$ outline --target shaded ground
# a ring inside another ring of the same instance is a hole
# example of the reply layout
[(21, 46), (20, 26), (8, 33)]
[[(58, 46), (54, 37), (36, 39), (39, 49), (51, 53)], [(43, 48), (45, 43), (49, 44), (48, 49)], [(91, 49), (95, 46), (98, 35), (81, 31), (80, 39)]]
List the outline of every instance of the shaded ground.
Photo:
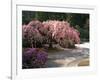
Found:
[[(62, 50), (54, 52), (49, 52), (48, 56), (48, 60), (44, 67), (65, 67), (78, 66), (78, 65), (81, 61), (85, 59), (89, 59), (89, 47), (85, 45), (87, 45), (88, 44), (83, 45), (85, 44), (81, 44), (79, 45), (75, 45), (78, 47), (75, 49), (68, 49), (62, 48)], [(85, 65), (87, 66), (90, 64)], [(88, 61), (89, 63), (89, 60)]]

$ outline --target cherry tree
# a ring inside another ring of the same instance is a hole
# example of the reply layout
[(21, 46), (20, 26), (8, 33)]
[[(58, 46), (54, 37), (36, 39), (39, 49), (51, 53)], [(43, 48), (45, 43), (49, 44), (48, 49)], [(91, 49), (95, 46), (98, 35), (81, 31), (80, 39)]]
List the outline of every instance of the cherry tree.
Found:
[(24, 45), (26, 46), (24, 47), (33, 47), (42, 46), (43, 36), (39, 33), (38, 28), (42, 26), (42, 23), (41, 22), (37, 20), (34, 20), (28, 23), (30, 24), (27, 25), (23, 25), (22, 28), (23, 44)]
[(79, 43), (80, 43), (80, 40), (79, 35), (80, 35), (78, 31), (72, 27), (70, 25), (67, 21), (60, 21), (54, 20), (50, 20), (48, 21), (43, 22), (43, 26), (44, 25), (41, 30), (46, 36), (48, 39), (49, 47), (52, 47), (52, 43), (55, 41), (63, 47), (68, 47), (72, 46), (73, 48), (74, 44)]

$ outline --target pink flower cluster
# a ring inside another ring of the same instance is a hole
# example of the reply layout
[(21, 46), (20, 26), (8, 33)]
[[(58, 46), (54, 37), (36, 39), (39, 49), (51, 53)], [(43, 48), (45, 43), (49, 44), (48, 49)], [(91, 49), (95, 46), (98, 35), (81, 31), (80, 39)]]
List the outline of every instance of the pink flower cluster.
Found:
[(52, 38), (56, 40), (58, 43), (59, 41), (64, 39), (73, 41), (75, 43), (80, 43), (80, 39), (79, 35), (80, 35), (78, 31), (72, 27), (70, 25), (67, 21), (61, 21), (53, 20), (55, 21), (50, 20), (49, 21), (43, 22), (43, 25), (45, 26), (43, 26), (45, 30), (48, 30), (47, 34), (50, 35), (50, 32), (52, 37)]

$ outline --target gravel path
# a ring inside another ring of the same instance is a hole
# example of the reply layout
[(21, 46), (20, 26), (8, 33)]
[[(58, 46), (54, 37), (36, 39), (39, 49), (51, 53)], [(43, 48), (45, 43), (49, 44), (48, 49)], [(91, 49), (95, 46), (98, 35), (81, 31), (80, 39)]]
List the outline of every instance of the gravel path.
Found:
[(77, 65), (81, 60), (89, 57), (89, 47), (85, 45), (81, 44), (79, 45), (75, 45), (78, 47), (75, 49), (64, 49), (61, 51), (53, 53), (49, 53), (48, 58), (48, 60), (46, 64), (45, 63), (45, 67), (66, 67), (77, 66)]

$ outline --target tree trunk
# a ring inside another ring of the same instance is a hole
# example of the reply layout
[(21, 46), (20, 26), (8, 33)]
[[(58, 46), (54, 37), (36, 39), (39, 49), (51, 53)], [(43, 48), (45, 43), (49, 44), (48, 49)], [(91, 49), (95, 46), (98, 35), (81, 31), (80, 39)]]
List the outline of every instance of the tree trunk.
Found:
[(53, 48), (52, 39), (52, 37), (49, 37), (49, 48)]
[(52, 42), (50, 43), (49, 44), (49, 48), (53, 48)]

